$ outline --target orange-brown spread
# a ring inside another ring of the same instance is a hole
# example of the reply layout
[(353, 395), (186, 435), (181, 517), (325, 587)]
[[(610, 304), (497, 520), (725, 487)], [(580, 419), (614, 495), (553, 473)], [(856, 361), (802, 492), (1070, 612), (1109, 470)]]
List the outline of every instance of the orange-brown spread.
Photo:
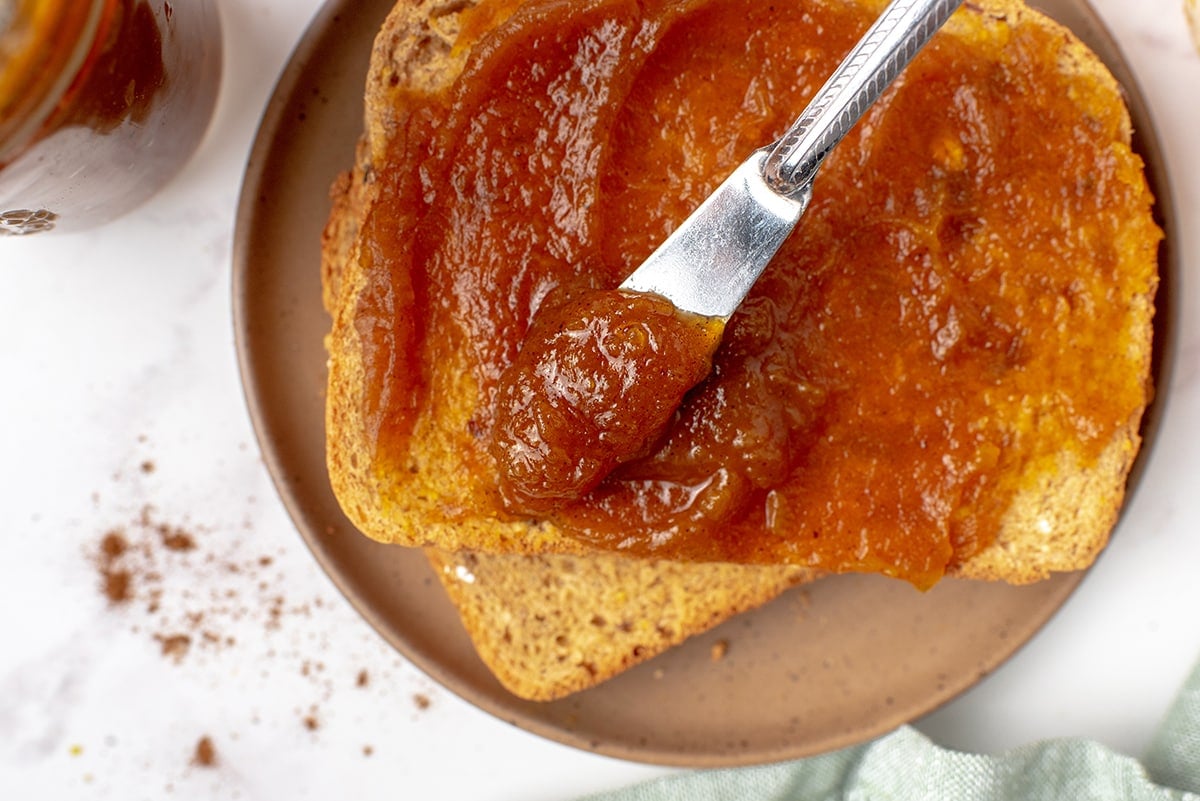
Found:
[(549, 512), (590, 492), (618, 465), (649, 454), (664, 434), (685, 393), (710, 373), (712, 355), (720, 340), (724, 322), (682, 312), (660, 296), (616, 290), (589, 291), (572, 302), (540, 309), (515, 361), (500, 375), (491, 450), (499, 467), (499, 487), (506, 506), (517, 511)]
[[(1088, 104), (1063, 87), (1055, 32), (1023, 25), (1003, 40), (938, 36), (822, 167), (807, 215), (727, 327), (707, 378), (684, 396), (677, 380), (663, 399), (678, 411), (633, 421), (619, 459), (600, 446), (586, 456), (561, 420), (534, 467), (545, 475), (508, 491), (494, 513), (524, 516), (531, 498), (553, 497), (543, 516), (588, 544), (640, 554), (687, 559), (802, 563), (825, 569), (881, 571), (926, 586), (993, 539), (1025, 467), (1063, 450), (1091, 460), (1146, 402), (1142, 379), (1121, 362), (1124, 304), (1116, 250), (1131, 158), (1116, 151), (1123, 111), (1114, 104)], [(561, 326), (566, 300), (614, 288), (743, 158), (784, 130), (872, 20), (850, 3), (741, 0), (532, 0), (522, 5), (486, 2), (463, 30), (478, 36), (459, 82), (441, 96), (414, 95), (395, 133), (381, 198), (364, 223), (371, 271), (356, 316), (367, 365), (366, 410), (380, 465), (399, 464), (438, 365), (463, 351), (480, 390), (470, 463), (491, 480), (514, 474), (527, 406), (567, 390), (530, 379), (523, 348), (565, 348), (538, 328)], [(607, 388), (572, 410), (581, 426), (610, 425), (582, 419), (612, 400)], [(634, 365), (638, 409), (658, 380)], [(605, 437), (589, 430), (584, 451)]]

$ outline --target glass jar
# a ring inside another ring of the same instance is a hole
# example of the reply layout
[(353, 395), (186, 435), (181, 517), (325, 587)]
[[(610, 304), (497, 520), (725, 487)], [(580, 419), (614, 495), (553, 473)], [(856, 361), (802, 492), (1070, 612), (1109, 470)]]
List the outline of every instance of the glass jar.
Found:
[(214, 0), (0, 0), (0, 234), (26, 234), (53, 229), (78, 230), (110, 221), (147, 200), (180, 169), (201, 141), (211, 115), (220, 79), (221, 47), (219, 24)]

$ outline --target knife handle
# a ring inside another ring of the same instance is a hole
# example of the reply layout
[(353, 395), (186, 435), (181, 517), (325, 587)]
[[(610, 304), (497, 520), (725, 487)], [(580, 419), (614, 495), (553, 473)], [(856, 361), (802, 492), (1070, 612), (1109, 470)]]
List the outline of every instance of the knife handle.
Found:
[(910, 62), (915, 55), (961, 4), (964, 0), (893, 0), (818, 92), (797, 120), (779, 140), (767, 147), (768, 154), (763, 163), (763, 177), (772, 189), (782, 195), (790, 197), (808, 187), (827, 155)]

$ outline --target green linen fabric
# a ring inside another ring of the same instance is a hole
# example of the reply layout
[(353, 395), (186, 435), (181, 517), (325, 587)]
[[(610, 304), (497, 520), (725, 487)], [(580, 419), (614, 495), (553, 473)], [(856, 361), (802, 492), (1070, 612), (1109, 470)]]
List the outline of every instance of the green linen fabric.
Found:
[(1085, 739), (1059, 739), (1030, 744), (993, 757), (959, 752), (940, 747), (911, 727), (904, 727), (870, 743), (811, 758), (763, 766), (682, 773), (616, 791), (589, 796), (585, 801), (1051, 801), (1200, 801), (1200, 665), (1189, 678), (1141, 761)]

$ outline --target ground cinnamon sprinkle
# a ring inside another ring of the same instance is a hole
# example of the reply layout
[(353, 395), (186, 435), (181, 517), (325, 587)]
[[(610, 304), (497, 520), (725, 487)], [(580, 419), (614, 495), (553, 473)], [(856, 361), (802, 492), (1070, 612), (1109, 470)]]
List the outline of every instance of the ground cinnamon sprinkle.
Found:
[[(301, 720), (302, 724), (308, 731), (313, 732), (317, 731), (321, 726), (321, 722), (318, 705), (313, 703), (309, 707), (306, 713), (302, 713)], [(296, 713), (300, 713), (299, 709)]]
[[(242, 534), (252, 526), (248, 520), (238, 527), (216, 529), (184, 519), (169, 520), (152, 504), (146, 503), (132, 511), (127, 520), (107, 528), (85, 553), (97, 572), (99, 592), (113, 611), (127, 621), (131, 633), (148, 638), (165, 660), (177, 665), (212, 657), (232, 648), (261, 648), (263, 679), (271, 675), (271, 665), (287, 670), (298, 670), (318, 694), (296, 710), (294, 719), (314, 734), (323, 728), (319, 705), (329, 702), (337, 688), (346, 686), (344, 668), (332, 672), (319, 657), (328, 645), (310, 632), (303, 646), (294, 640), (298, 630), (289, 623), (311, 617), (328, 605), (320, 595), (297, 601), (281, 567), (286, 551), (264, 553)], [(218, 758), (211, 738), (206, 735), (195, 744), (192, 764), (207, 768), (217, 764)], [(135, 463), (136, 471), (116, 471), (114, 482), (161, 471), (149, 459)], [(366, 668), (351, 674), (358, 689), (378, 684), (386, 694), (386, 682), (373, 682)], [(414, 695), (414, 703), (422, 711), (431, 705), (428, 695)], [(92, 500), (99, 506), (101, 494), (96, 492)], [(366, 756), (375, 749), (365, 745)], [(260, 722), (255, 710), (252, 721)]]
[(127, 602), (131, 597), (131, 577), (129, 571), (119, 565), (122, 556), (128, 549), (128, 544), (123, 535), (117, 530), (111, 530), (106, 533), (101, 541), (97, 567), (100, 573), (102, 591), (109, 602), (114, 604)]
[(111, 606), (135, 607), (153, 618), (148, 627), (144, 620), (133, 628), (148, 632), (161, 647), (163, 655), (178, 663), (195, 650), (216, 650), (234, 645), (237, 639), (221, 630), (222, 624), (233, 625), (244, 619), (261, 618), (266, 628), (279, 628), (285, 615), (295, 611), (275, 589), (283, 576), (271, 574), (272, 555), (240, 556), (241, 542), (225, 537), (215, 537), (202, 527), (169, 523), (160, 519), (155, 508), (147, 503), (127, 524), (107, 530), (91, 555), (100, 579), (100, 590)]
[(199, 739), (195, 747), (194, 753), (191, 761), (193, 765), (206, 768), (214, 767), (217, 763), (217, 757), (215, 748), (210, 737), (206, 735)]
[(113, 570), (105, 573), (104, 578), (104, 593), (111, 603), (124, 603), (131, 599), (131, 577), (127, 570)]
[(115, 559), (121, 556), (128, 548), (128, 544), (120, 533), (116, 530), (112, 530), (105, 534), (101, 542), (101, 552), (104, 557), (108, 559)]
[(161, 643), (162, 656), (171, 658), (178, 664), (186, 655), (191, 646), (192, 638), (186, 634), (166, 635), (154, 635), (155, 639)]
[(185, 531), (161, 525), (158, 529), (164, 547), (173, 551), (190, 551), (196, 548), (195, 542), (191, 535)]

